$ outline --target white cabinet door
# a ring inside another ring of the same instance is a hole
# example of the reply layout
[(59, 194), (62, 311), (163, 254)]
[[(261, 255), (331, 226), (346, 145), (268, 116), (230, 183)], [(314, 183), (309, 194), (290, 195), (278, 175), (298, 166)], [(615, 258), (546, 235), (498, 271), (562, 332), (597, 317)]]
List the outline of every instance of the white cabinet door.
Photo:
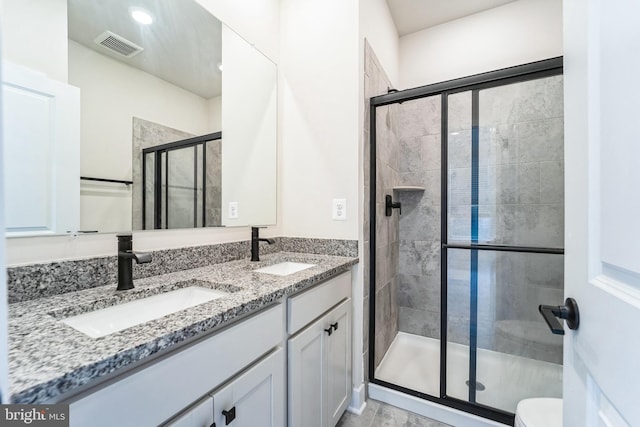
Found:
[(280, 348), (265, 359), (261, 361), (239, 376), (213, 394), (214, 421), (217, 427), (229, 425), (233, 427), (280, 427), (285, 425), (285, 412), (284, 365), (284, 351)]
[(322, 397), (324, 370), (324, 337), (325, 333), (324, 319), (320, 319), (294, 337), (289, 340), (288, 348), (289, 376), (288, 380), (289, 384), (288, 390), (289, 400), (289, 427), (320, 427), (324, 426), (323, 422)]
[(326, 414), (329, 426), (335, 426), (339, 420), (350, 401), (352, 385), (351, 366), (351, 299), (347, 299), (327, 315), (328, 320), (333, 332), (330, 336), (325, 337), (327, 342), (326, 347)]
[(199, 403), (185, 412), (175, 419), (164, 425), (164, 427), (211, 427), (213, 423), (213, 397), (207, 397)]
[(289, 340), (288, 350), (289, 358), (289, 427), (334, 427), (349, 403), (352, 385), (351, 374), (351, 299), (347, 299), (315, 322)]

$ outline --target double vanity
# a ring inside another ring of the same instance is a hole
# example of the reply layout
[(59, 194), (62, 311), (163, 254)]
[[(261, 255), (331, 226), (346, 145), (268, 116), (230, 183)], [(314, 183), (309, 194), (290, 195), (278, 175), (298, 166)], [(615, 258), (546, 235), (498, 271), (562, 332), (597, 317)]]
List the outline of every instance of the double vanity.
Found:
[(13, 403), (69, 403), (71, 426), (129, 426), (156, 425), (179, 426), (312, 426), (334, 426), (349, 403), (352, 389), (351, 368), (351, 268), (358, 258), (293, 252), (277, 252), (262, 256), (260, 262), (252, 262), (247, 258), (154, 276), (136, 279), (134, 290), (116, 291), (116, 283), (10, 304), (9, 311), (11, 392)]

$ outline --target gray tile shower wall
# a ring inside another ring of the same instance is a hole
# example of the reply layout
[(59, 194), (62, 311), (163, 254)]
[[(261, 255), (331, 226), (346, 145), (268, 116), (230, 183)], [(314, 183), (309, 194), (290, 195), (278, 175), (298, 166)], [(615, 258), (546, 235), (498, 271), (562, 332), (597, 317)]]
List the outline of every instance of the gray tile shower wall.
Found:
[[(117, 256), (108, 256), (85, 259), (24, 265), (7, 268), (8, 298), (9, 303), (21, 302), (104, 285), (117, 282)], [(153, 251), (151, 264), (134, 265), (134, 279), (138, 279), (236, 260), (248, 257), (250, 252), (250, 241), (227, 243)], [(354, 257), (358, 255), (358, 241), (349, 240), (288, 238), (276, 238), (276, 243), (271, 245), (261, 245), (261, 253), (268, 254), (282, 251)], [(116, 241), (114, 236), (114, 253), (116, 246)]]
[[(481, 243), (552, 247), (563, 247), (563, 175), (562, 76), (521, 83), (480, 91), (479, 170), (479, 239)], [(399, 179), (402, 186), (424, 186), (426, 191), (399, 193), (404, 213), (400, 216), (399, 287), (399, 330), (434, 338), (440, 338), (440, 184), (441, 169), (439, 96), (402, 103), (399, 112)], [(561, 362), (561, 342), (548, 334), (537, 312), (537, 305), (552, 300), (562, 301), (562, 256), (484, 252), (479, 254), (478, 283), (478, 342), (480, 347), (557, 363)], [(451, 94), (448, 98), (448, 219), (448, 241), (469, 243), (471, 235), (471, 91)], [(448, 250), (448, 341), (469, 344), (470, 278), (470, 258), (467, 250)]]
[(399, 160), (400, 178), (401, 185), (423, 187), (425, 191), (407, 192), (399, 192), (403, 210), (399, 220), (400, 226), (399, 237), (400, 241), (399, 260), (399, 330), (432, 338), (440, 338), (440, 304), (441, 202), (441, 96), (438, 95), (402, 103), (399, 108), (400, 134), (399, 144), (401, 148)]
[[(369, 271), (370, 267), (369, 250), (365, 250), (364, 269), (365, 273), (364, 312), (365, 339), (363, 350), (367, 363), (369, 339), (375, 339), (375, 364), (378, 364), (386, 352), (398, 332), (398, 285), (399, 235), (398, 212), (394, 211), (392, 217), (386, 217), (384, 210), (384, 195), (391, 195), (396, 198), (392, 188), (399, 184), (399, 147), (396, 141), (399, 129), (397, 104), (376, 109), (377, 130), (376, 139), (376, 227), (375, 284), (376, 296), (376, 329), (374, 338), (368, 336), (369, 322)], [(364, 154), (364, 191), (365, 195), (364, 206), (364, 246), (368, 249), (370, 244), (369, 215), (370, 193), (370, 166), (369, 99), (374, 96), (385, 94), (392, 85), (371, 47), (365, 41), (365, 97), (364, 102), (365, 108), (363, 140)]]

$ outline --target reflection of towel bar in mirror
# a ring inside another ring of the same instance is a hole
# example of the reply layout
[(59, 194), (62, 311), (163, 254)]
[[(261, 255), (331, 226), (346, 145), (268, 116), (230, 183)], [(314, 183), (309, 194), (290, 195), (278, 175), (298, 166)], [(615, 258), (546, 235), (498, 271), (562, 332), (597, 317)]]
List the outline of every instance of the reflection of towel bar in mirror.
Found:
[(87, 177), (81, 176), (80, 178), (81, 180), (99, 182), (117, 183), (124, 184), (128, 186), (133, 184), (133, 181), (121, 180), (111, 179), (105, 178)]

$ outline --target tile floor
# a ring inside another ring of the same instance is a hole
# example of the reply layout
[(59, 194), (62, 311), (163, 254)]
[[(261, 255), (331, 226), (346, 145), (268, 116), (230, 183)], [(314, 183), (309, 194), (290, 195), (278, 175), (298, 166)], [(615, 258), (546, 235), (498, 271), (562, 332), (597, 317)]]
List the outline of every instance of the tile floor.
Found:
[(452, 427), (439, 422), (378, 401), (368, 400), (366, 408), (362, 415), (358, 416), (349, 413), (345, 413), (337, 424), (337, 427)]

